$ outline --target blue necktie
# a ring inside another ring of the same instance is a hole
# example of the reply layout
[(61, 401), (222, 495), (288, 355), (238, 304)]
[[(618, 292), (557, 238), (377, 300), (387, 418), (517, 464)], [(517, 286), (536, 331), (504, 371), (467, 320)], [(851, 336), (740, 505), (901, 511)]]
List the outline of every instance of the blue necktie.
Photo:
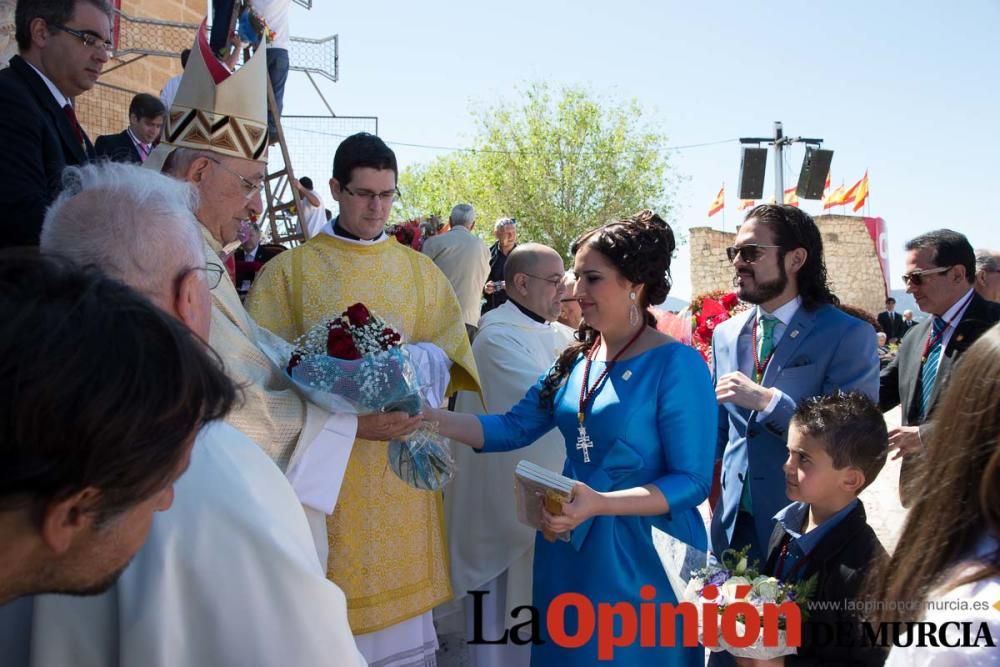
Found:
[(942, 336), (946, 323), (941, 317), (935, 317), (933, 323), (933, 331), (931, 337), (932, 344), (927, 352), (927, 356), (921, 371), (921, 402), (920, 421), (923, 422), (926, 418), (929, 411), (931, 399), (933, 392), (942, 349)]

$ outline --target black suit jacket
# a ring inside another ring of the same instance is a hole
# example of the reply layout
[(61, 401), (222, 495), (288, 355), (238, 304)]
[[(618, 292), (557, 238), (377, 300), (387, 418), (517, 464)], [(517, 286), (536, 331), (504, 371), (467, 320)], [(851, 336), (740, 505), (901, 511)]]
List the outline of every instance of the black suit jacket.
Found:
[(105, 157), (113, 161), (120, 162), (142, 163), (141, 158), (138, 151), (127, 130), (118, 134), (112, 135), (103, 135), (98, 137), (95, 144), (96, 156)]
[[(865, 644), (859, 617), (843, 608), (845, 601), (857, 599), (865, 593), (862, 589), (865, 578), (870, 569), (887, 559), (887, 554), (871, 527), (867, 523), (863, 504), (859, 501), (857, 506), (814, 547), (798, 575), (803, 581), (817, 574), (817, 588), (811, 602), (840, 603), (841, 609), (821, 608), (817, 605), (806, 603), (808, 614), (802, 625), (802, 645), (795, 656), (785, 656), (786, 667), (811, 665), (866, 666), (881, 666), (886, 658), (885, 649)], [(769, 555), (763, 573), (775, 575), (784, 531), (779, 522), (775, 527), (769, 542)], [(836, 635), (838, 624), (843, 624), (842, 637)]]
[(0, 162), (0, 207), (3, 211), (3, 221), (0, 233), (0, 248), (21, 245), (38, 245), (40, 231), (45, 211), (60, 189), (64, 166), (82, 164), (95, 157), (94, 147), (84, 133), (84, 147), (78, 142), (64, 112), (38, 74), (19, 56), (13, 56), (9, 67), (0, 71), (0, 145), (5, 156)]
[(246, 259), (246, 253), (242, 247), (238, 248), (234, 253), (234, 259), (236, 263), (236, 267), (237, 279), (236, 284), (238, 288), (242, 285), (244, 281), (253, 281), (256, 275), (265, 263), (287, 248), (274, 244), (260, 244), (258, 248), (253, 261), (249, 263)]
[(889, 339), (897, 339), (901, 338), (904, 332), (904, 326), (902, 316), (896, 312), (882, 311), (877, 317), (877, 321), (881, 329)]
[[(919, 426), (921, 440), (926, 443), (931, 433), (934, 409), (956, 363), (964, 352), (987, 330), (1000, 320), (1000, 303), (991, 302), (974, 293), (969, 305), (951, 337), (943, 353), (931, 397), (929, 413), (924, 421), (920, 421), (920, 408), (922, 391), (921, 380), (921, 358), (935, 317), (929, 317), (912, 328), (900, 344), (896, 357), (881, 371), (879, 402), (884, 413), (900, 404), (902, 408), (901, 423), (905, 426)], [(905, 507), (912, 503), (913, 494), (920, 490), (910, 488), (918, 465), (919, 455), (909, 455), (903, 459), (900, 475), (900, 495)]]

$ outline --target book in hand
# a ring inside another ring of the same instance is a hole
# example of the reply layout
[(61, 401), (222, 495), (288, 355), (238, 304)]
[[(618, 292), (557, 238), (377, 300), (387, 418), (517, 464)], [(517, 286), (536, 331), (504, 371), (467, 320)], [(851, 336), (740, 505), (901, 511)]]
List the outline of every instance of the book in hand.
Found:
[(543, 536), (551, 542), (557, 540), (570, 541), (571, 531), (555, 534), (544, 527), (542, 513), (542, 505), (551, 514), (561, 516), (563, 504), (573, 500), (573, 491), (576, 481), (525, 460), (518, 462), (515, 472), (515, 495), (518, 521), (543, 532)]

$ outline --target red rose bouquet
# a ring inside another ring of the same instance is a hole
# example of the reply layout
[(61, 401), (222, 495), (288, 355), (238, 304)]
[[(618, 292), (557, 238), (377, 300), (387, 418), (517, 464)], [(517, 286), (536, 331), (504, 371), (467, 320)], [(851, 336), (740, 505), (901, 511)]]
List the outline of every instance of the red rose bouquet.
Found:
[(709, 365), (712, 366), (711, 351), (711, 343), (715, 328), (738, 313), (746, 310), (750, 306), (740, 301), (736, 293), (718, 290), (696, 297), (690, 304), (692, 335), (692, 345), (698, 350)]
[[(313, 403), (332, 411), (344, 411), (345, 401), (359, 414), (394, 411), (404, 411), (413, 416), (422, 410), (421, 385), (417, 372), (402, 344), (402, 335), (384, 320), (371, 312), (364, 304), (356, 303), (335, 318), (318, 323), (296, 341), (294, 349), (287, 358), (287, 372)], [(389, 442), (389, 466), (407, 484), (425, 490), (438, 490), (454, 477), (455, 465), (443, 438), (427, 426), (403, 438)]]

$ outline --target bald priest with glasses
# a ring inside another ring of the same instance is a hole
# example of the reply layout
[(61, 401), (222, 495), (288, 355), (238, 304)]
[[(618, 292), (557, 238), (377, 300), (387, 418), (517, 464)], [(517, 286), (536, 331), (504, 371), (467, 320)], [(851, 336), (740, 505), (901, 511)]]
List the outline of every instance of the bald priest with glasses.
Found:
[(907, 292), (913, 295), (920, 309), (931, 316), (913, 328), (901, 342), (896, 358), (881, 372), (879, 403), (884, 412), (901, 405), (901, 426), (889, 431), (889, 445), (896, 458), (903, 457), (899, 491), (902, 504), (908, 507), (919, 490), (916, 480), (916, 471), (932, 427), (935, 405), (955, 364), (964, 352), (988, 329), (1000, 319), (1000, 304), (987, 301), (975, 292), (975, 253), (966, 236), (952, 230), (940, 229), (919, 236), (907, 242), (904, 281)]
[(45, 211), (60, 190), (62, 171), (67, 166), (80, 165), (95, 158), (94, 147), (77, 120), (74, 99), (93, 87), (111, 56), (111, 5), (105, 0), (65, 0), (58, 2), (35, 0), (18, 0), (15, 13), (15, 31), (18, 53), (0, 73), (0, 145), (4, 150), (4, 158), (0, 163), (0, 203), (5, 219), (0, 236), (0, 247), (37, 246)]

